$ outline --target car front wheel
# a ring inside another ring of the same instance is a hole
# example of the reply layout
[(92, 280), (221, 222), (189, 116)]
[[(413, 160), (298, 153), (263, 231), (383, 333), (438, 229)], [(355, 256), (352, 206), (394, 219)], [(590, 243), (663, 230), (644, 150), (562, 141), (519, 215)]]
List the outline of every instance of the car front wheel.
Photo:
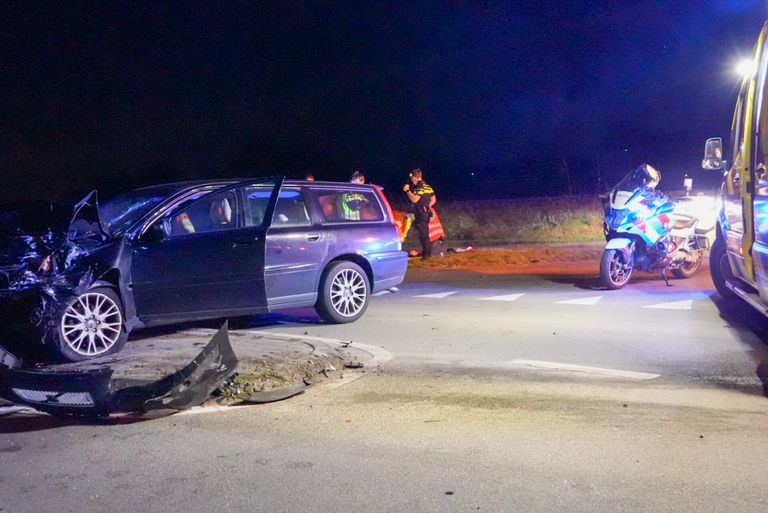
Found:
[(333, 263), (324, 271), (320, 286), (319, 295), (316, 305), (316, 310), (323, 319), (331, 323), (351, 323), (361, 317), (367, 308), (370, 294), (370, 284), (366, 273), (361, 267), (351, 261), (339, 261)]
[(729, 289), (726, 285), (726, 281), (733, 281), (734, 279), (729, 263), (725, 244), (722, 238), (717, 237), (710, 251), (710, 272), (713, 283), (719, 294), (726, 300), (731, 300), (737, 297), (734, 292)]
[(122, 304), (118, 295), (110, 288), (101, 287), (89, 290), (72, 299), (61, 311), (54, 337), (53, 346), (59, 356), (68, 361), (81, 361), (118, 352), (122, 349), (128, 337), (124, 327), (124, 316)]

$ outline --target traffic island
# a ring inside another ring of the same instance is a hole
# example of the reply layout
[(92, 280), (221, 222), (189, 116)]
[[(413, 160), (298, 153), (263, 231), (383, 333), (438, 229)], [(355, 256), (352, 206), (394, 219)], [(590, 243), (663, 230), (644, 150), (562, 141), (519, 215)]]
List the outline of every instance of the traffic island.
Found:
[(119, 354), (77, 363), (29, 366), (20, 361), (7, 358), (0, 371), (0, 396), (16, 404), (0, 404), (0, 412), (13, 412), (19, 404), (52, 414), (97, 418), (130, 414), (138, 418), (151, 412), (153, 417), (199, 406), (270, 402), (287, 398), (302, 392), (311, 385), (340, 374), (343, 367), (360, 365), (357, 357), (340, 348), (315, 340), (308, 342), (299, 337), (289, 338), (274, 336), (258, 330), (228, 330), (226, 324), (219, 330), (193, 329), (134, 340)]

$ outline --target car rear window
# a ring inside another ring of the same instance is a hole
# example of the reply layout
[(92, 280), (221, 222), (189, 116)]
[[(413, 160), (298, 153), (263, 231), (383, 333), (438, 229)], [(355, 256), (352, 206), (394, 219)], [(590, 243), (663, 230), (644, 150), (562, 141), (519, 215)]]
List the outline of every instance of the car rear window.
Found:
[(328, 190), (320, 189), (312, 189), (312, 198), (326, 222), (368, 222), (385, 220), (380, 204), (373, 191), (351, 189), (347, 190), (341, 189)]

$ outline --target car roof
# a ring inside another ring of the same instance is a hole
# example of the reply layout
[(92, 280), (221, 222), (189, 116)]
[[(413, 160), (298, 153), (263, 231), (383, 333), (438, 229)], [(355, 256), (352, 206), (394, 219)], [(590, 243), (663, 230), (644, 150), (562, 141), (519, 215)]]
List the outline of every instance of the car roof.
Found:
[[(145, 191), (157, 188), (163, 188), (174, 189), (178, 192), (197, 187), (208, 185), (217, 185), (222, 187), (248, 181), (252, 179), (255, 181), (266, 177), (246, 177), (244, 178), (214, 179), (208, 180), (195, 180), (166, 183), (149, 186), (136, 189), (136, 191)], [(342, 186), (345, 188), (356, 188), (369, 189), (373, 186), (370, 184), (355, 184), (348, 182), (318, 181), (313, 181), (294, 179), (285, 179), (282, 185), (295, 186), (305, 186), (307, 185), (325, 187), (338, 188)]]

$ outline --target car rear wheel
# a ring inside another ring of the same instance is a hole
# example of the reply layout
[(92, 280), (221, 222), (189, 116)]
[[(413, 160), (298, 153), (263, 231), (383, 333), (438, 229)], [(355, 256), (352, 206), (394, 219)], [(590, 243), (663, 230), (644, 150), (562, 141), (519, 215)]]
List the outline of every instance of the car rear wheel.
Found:
[(68, 361), (81, 361), (118, 352), (122, 349), (128, 337), (124, 327), (124, 316), (122, 304), (118, 295), (110, 288), (102, 287), (89, 290), (70, 300), (60, 313), (53, 346), (59, 356)]
[(351, 261), (339, 261), (333, 263), (324, 271), (320, 286), (319, 295), (316, 305), (316, 310), (323, 319), (331, 323), (348, 323), (356, 320), (363, 315), (368, 305), (370, 293), (370, 284), (366, 273), (361, 267)]

